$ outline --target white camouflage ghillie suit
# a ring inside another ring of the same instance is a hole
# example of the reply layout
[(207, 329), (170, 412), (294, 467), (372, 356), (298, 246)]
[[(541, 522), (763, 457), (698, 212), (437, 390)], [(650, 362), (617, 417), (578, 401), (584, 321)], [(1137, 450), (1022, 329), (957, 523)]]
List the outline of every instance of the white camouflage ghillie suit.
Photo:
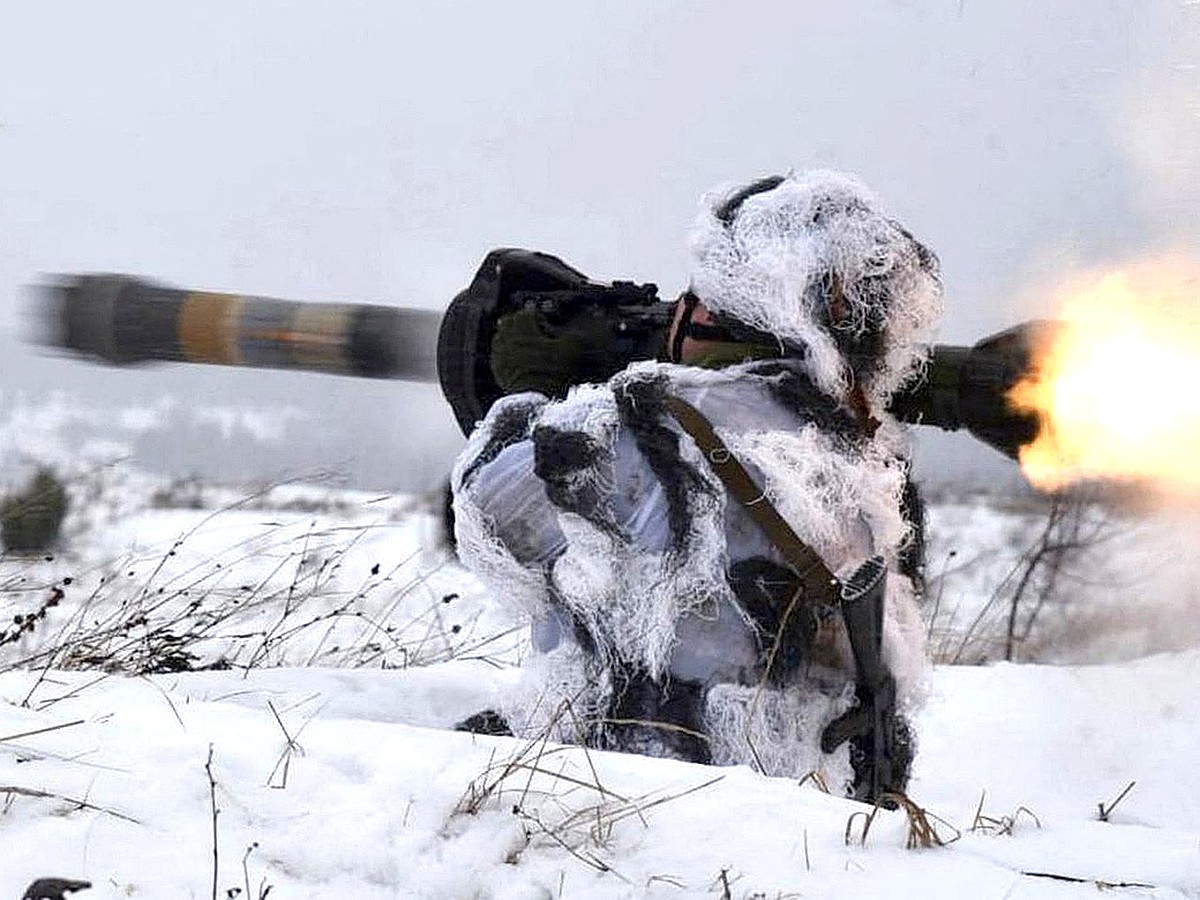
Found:
[(690, 292), (724, 325), (788, 355), (713, 368), (654, 362), (636, 363), (604, 384), (574, 388), (561, 402), (531, 392), (502, 398), (474, 432), (452, 475), (460, 556), (501, 599), (519, 604), (532, 619), (532, 654), (519, 693), (502, 712), (517, 735), (533, 735), (550, 726), (554, 739), (719, 764), (750, 764), (771, 774), (798, 776), (820, 770), (831, 784), (853, 785), (860, 777), (861, 747), (821, 753), (821, 730), (855, 703), (854, 666), (845, 633), (826, 610), (809, 610), (798, 648), (793, 640), (767, 678), (779, 621), (779, 591), (796, 592), (786, 560), (725, 486), (663, 403), (673, 394), (700, 410), (788, 524), (840, 577), (877, 554), (887, 566), (883, 655), (897, 686), (901, 777), (891, 787), (901, 790), (912, 758), (904, 715), (918, 695), (926, 658), (918, 610), (921, 553), (920, 510), (909, 477), (907, 434), (886, 409), (896, 388), (918, 376), (942, 303), (936, 258), (897, 223), (880, 212), (873, 196), (851, 177), (819, 172), (768, 179), (706, 196), (694, 234)]

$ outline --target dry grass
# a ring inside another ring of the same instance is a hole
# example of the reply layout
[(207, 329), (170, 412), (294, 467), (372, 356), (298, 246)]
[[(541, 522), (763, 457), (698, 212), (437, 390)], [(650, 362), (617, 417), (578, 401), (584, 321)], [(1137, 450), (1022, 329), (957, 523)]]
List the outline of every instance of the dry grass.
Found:
[(1136, 785), (1136, 781), (1132, 781), (1122, 790), (1112, 802), (1106, 804), (1102, 802), (1097, 804), (1098, 812), (1098, 819), (1103, 822), (1109, 822), (1112, 814), (1125, 797), (1129, 794)]
[(113, 809), (93, 804), (86, 800), (71, 797), (53, 792), (14, 785), (8, 785), (0, 784), (0, 796), (4, 797), (3, 808), (6, 812), (12, 804), (15, 797), (20, 796), (38, 799), (55, 800), (67, 805), (65, 809), (61, 810), (64, 815), (80, 810), (87, 810), (100, 813), (134, 824), (142, 824), (139, 820)]
[(798, 783), (798, 787), (802, 787), (811, 782), (820, 792), (827, 794), (831, 794), (832, 792), (824, 775), (820, 772), (816, 770), (812, 770), (805, 775)]
[(289, 732), (273, 703), (268, 699), (267, 705), (284, 737), (285, 743), (278, 759), (267, 779), (267, 786), (282, 790), (287, 787), (291, 761), (293, 757), (303, 757), (306, 753), (297, 740), (300, 734), (312, 719), (315, 713), (308, 719), (294, 735)]
[(981, 793), (972, 824), (968, 831), (980, 834), (1010, 836), (1014, 834), (1017, 825), (1024, 814), (1038, 829), (1042, 827), (1039, 817), (1024, 805), (1017, 807), (1011, 814), (994, 817), (984, 814), (983, 809), (986, 798), (986, 790)]
[[(883, 793), (869, 811), (857, 811), (848, 818), (843, 835), (844, 843), (848, 846), (856, 844), (865, 848), (872, 825), (880, 810), (886, 808), (886, 804), (896, 804), (905, 814), (907, 823), (906, 844), (907, 849), (925, 849), (950, 845), (962, 837), (961, 831), (944, 819), (924, 809), (904, 794), (894, 793)], [(944, 837), (937, 829), (938, 824), (953, 832), (953, 836)]]
[(654, 791), (634, 797), (620, 794), (604, 785), (587, 746), (550, 746), (549, 739), (564, 717), (574, 720), (569, 702), (563, 701), (555, 715), (537, 737), (521, 742), (506, 759), (492, 758), (487, 767), (468, 784), (451, 817), (479, 815), (484, 809), (507, 810), (522, 823), (526, 840), (525, 848), (515, 852), (509, 862), (517, 862), (521, 853), (529, 846), (557, 847), (590, 868), (632, 884), (611, 862), (616, 828), (627, 820), (636, 820), (644, 827), (649, 827), (647, 814), (655, 808), (711, 787), (725, 778), (721, 774), (685, 789)]
[[(242, 858), (242, 865), (244, 884), (244, 897), (248, 900), (267, 900), (274, 886), (269, 884), (264, 877), (259, 880), (257, 891), (252, 892), (250, 883), (249, 858), (258, 847), (258, 843), (254, 842), (248, 846)], [(227, 891), (227, 897), (234, 898), (238, 896), (239, 889), (235, 888)]]
[[(422, 570), (421, 550), (413, 551), (384, 568), (377, 563), (356, 582), (347, 578), (347, 558), (378, 525), (311, 527), (300, 535), (278, 523), (268, 526), (251, 541), (213, 556), (195, 551), (196, 562), (183, 564), (184, 552), (200, 529), (239, 502), (205, 516), (156, 558), (129, 554), (100, 567), (81, 566), (65, 577), (60, 574), (71, 562), (66, 557), (6, 567), (0, 586), (0, 610), (12, 624), (0, 630), (0, 671), (65, 669), (141, 675), (210, 669), (248, 669), (278, 665), (405, 668), (458, 659), (483, 659), (499, 664), (513, 633), (480, 633), (478, 613), (464, 618), (449, 609), (455, 594), (437, 594), (431, 580), (439, 568)], [(248, 566), (256, 573), (252, 582), (243, 578)]]

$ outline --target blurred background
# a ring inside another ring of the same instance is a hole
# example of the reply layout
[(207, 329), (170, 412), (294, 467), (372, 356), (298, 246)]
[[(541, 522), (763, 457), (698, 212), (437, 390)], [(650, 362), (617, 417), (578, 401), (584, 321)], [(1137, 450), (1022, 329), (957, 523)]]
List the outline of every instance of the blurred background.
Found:
[[(654, 281), (668, 298), (687, 285), (686, 235), (701, 193), (719, 184), (792, 168), (828, 167), (857, 173), (942, 260), (948, 305), (941, 340), (967, 343), (1025, 317), (1052, 314), (1049, 288), (1077, 270), (1195, 246), (1200, 229), (1200, 3), (1168, 0), (1132, 4), (1105, 0), (868, 0), (854, 4), (646, 2), (230, 2), (183, 5), (127, 1), (30, 4), (0, 2), (0, 466), (11, 468), (63, 458), (126, 459), (152, 471), (232, 480), (325, 474), (370, 490), (423, 490), (439, 483), (462, 440), (436, 388), (276, 372), (173, 366), (120, 370), (83, 365), (30, 348), (29, 284), (52, 272), (125, 271), (184, 286), (311, 300), (380, 302), (440, 310), (468, 281), (490, 247), (523, 246), (556, 254), (598, 279)], [(922, 434), (918, 460), (927, 481), (1021, 485), (1016, 466), (964, 435)]]

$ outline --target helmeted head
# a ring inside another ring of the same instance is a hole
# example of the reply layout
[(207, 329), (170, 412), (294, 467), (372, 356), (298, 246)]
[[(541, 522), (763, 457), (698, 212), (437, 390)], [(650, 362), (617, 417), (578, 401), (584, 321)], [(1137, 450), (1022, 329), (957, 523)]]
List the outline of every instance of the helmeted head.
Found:
[(882, 409), (892, 394), (921, 368), (941, 311), (942, 295), (937, 258), (902, 226), (882, 212), (875, 197), (853, 177), (831, 172), (814, 171), (761, 179), (748, 185), (720, 188), (706, 195), (691, 237), (693, 256), (690, 289), (711, 311), (773, 336), (790, 351), (806, 355), (816, 383), (835, 397), (843, 397), (856, 384), (874, 409)]

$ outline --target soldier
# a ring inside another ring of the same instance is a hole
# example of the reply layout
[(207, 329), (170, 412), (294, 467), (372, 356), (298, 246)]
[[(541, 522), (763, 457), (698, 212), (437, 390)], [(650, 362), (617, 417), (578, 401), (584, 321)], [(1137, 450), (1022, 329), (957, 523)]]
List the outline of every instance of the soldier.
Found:
[[(894, 391), (917, 375), (942, 302), (936, 259), (851, 179), (825, 172), (770, 178), (707, 196), (693, 235), (691, 287), (679, 301), (670, 340), (673, 363), (638, 363), (601, 385), (578, 387), (560, 402), (530, 392), (501, 399), (471, 438), (453, 473), (460, 555), (499, 595), (522, 603), (532, 616), (534, 656), (526, 667), (525, 688), (502, 713), (518, 734), (549, 727), (557, 739), (701, 762), (754, 764), (770, 774), (800, 775), (819, 769), (865, 800), (904, 790), (912, 747), (904, 715), (917, 690), (925, 656), (917, 611), (922, 543), (919, 505), (908, 477), (907, 437), (886, 409)], [(882, 668), (869, 666), (828, 582), (830, 573), (847, 583), (854, 573), (880, 593)], [(752, 486), (738, 490), (730, 465)]]
[(905, 717), (918, 692), (925, 656), (918, 614), (922, 551), (920, 507), (909, 477), (907, 435), (886, 409), (895, 391), (919, 375), (942, 302), (937, 260), (852, 177), (816, 172), (769, 178), (706, 196), (692, 236), (691, 286), (679, 301), (669, 339), (672, 363), (638, 362), (603, 384), (579, 386), (558, 402), (532, 392), (502, 398), (473, 434), (452, 475), (460, 555), (496, 594), (521, 604), (532, 618), (533, 657), (525, 667), (523, 688), (502, 713), (515, 734), (531, 735), (549, 727), (554, 738), (600, 747), (721, 764), (749, 763), (770, 774), (800, 776), (815, 769), (862, 800), (905, 789), (913, 748)]

